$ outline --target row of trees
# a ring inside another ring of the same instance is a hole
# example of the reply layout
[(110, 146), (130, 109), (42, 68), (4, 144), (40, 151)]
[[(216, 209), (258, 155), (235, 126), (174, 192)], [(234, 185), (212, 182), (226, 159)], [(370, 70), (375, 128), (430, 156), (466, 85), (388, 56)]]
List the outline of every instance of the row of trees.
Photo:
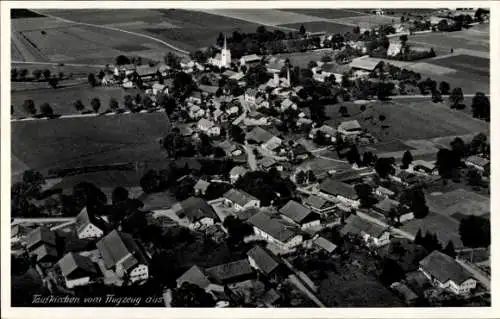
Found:
[(32, 70), (31, 74), (31, 78), (28, 77), (29, 73), (28, 69), (23, 69), (11, 68), (11, 81), (16, 81), (37, 80), (35, 81), (43, 80), (48, 81), (53, 78), (63, 79), (65, 75), (63, 72), (58, 72), (57, 74), (53, 74), (50, 69), (36, 69)]

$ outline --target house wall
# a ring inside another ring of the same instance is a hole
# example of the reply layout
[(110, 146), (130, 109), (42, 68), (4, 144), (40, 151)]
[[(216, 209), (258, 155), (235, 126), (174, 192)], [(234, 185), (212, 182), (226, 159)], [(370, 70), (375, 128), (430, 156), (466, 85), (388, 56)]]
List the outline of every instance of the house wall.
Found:
[(302, 235), (297, 235), (285, 243), (284, 247), (287, 249), (290, 249), (300, 245), (303, 241), (303, 239)]
[(402, 224), (403, 223), (410, 220), (414, 219), (414, 215), (413, 212), (409, 212), (411, 213), (404, 214), (400, 216), (399, 220)]
[(339, 195), (337, 195), (337, 199), (346, 204), (355, 208), (359, 207), (360, 203), (360, 201), (359, 200), (355, 200)]
[(78, 233), (78, 237), (79, 239), (92, 238), (99, 238), (103, 236), (103, 231), (98, 228), (94, 225), (92, 224), (88, 224), (83, 230)]
[(206, 227), (214, 225), (214, 219), (209, 217), (205, 217), (193, 223), (191, 223), (190, 227), (193, 229), (197, 229), (204, 226)]
[(129, 275), (130, 275), (130, 279), (132, 282), (136, 282), (136, 281), (148, 279), (149, 274), (148, 273), (148, 266), (144, 264), (140, 264), (132, 270)]
[(285, 243), (282, 242), (275, 238), (258, 228), (254, 226), (254, 232), (257, 236), (261, 237), (267, 241), (271, 243), (275, 244), (281, 248), (286, 249), (288, 250), (301, 244), (304, 238), (300, 235), (295, 236)]
[(321, 223), (320, 224), (320, 220), (316, 220), (312, 221), (308, 223), (303, 224), (301, 227), (301, 229), (306, 230), (304, 229), (308, 229), (314, 227), (319, 227)]
[(484, 171), (484, 168), (482, 166), (476, 165), (476, 164), (469, 161), (465, 161), (465, 164), (469, 167), (471, 167), (478, 170), (482, 172)]
[(382, 246), (386, 245), (390, 243), (390, 233), (388, 232), (384, 232), (378, 239), (377, 237), (377, 242), (376, 240), (378, 246)]
[(424, 269), (421, 267), (419, 267), (419, 271), (421, 271), (435, 286), (443, 289), (447, 289), (453, 293), (462, 295), (467, 294), (476, 287), (477, 281), (471, 278), (465, 281), (461, 285), (457, 285), (454, 281), (448, 280), (447, 282), (443, 283), (438, 280)]
[(65, 281), (66, 287), (70, 289), (77, 286), (81, 286), (88, 285), (90, 282), (90, 277), (87, 276), (87, 277), (78, 278), (74, 279), (69, 279), (65, 278)]

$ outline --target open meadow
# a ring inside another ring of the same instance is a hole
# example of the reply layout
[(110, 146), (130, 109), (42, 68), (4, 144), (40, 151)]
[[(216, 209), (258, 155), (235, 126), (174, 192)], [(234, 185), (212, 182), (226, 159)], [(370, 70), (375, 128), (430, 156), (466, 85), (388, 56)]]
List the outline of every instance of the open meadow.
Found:
[(62, 169), (67, 168), (149, 160), (159, 160), (164, 157), (157, 139), (166, 135), (170, 127), (169, 120), (165, 113), (146, 113), (142, 114), (125, 114), (113, 116), (90, 117), (18, 122), (11, 122), (12, 138), (12, 154), (17, 160), (11, 164), (18, 166), (12, 168), (13, 171), (18, 170), (20, 166), (27, 167), (44, 172), (49, 169)]

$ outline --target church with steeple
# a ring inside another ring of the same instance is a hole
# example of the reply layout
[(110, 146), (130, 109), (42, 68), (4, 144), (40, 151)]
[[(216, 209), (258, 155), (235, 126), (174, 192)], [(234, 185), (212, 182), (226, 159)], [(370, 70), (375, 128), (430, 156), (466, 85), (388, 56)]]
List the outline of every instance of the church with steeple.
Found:
[(217, 53), (215, 57), (209, 59), (208, 63), (217, 67), (222, 68), (222, 67), (229, 68), (231, 64), (231, 52), (227, 47), (227, 43), (226, 36), (224, 36), (224, 42), (223, 47), (220, 53)]

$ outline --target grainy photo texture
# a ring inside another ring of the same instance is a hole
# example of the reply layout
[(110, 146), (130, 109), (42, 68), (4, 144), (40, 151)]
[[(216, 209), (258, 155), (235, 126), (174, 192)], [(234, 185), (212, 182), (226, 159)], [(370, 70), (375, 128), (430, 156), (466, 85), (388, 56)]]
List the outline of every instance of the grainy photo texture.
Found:
[(11, 306), (32, 307), (465, 307), (490, 306), (490, 60), (489, 8), (348, 9), (17, 9), (11, 9)]

